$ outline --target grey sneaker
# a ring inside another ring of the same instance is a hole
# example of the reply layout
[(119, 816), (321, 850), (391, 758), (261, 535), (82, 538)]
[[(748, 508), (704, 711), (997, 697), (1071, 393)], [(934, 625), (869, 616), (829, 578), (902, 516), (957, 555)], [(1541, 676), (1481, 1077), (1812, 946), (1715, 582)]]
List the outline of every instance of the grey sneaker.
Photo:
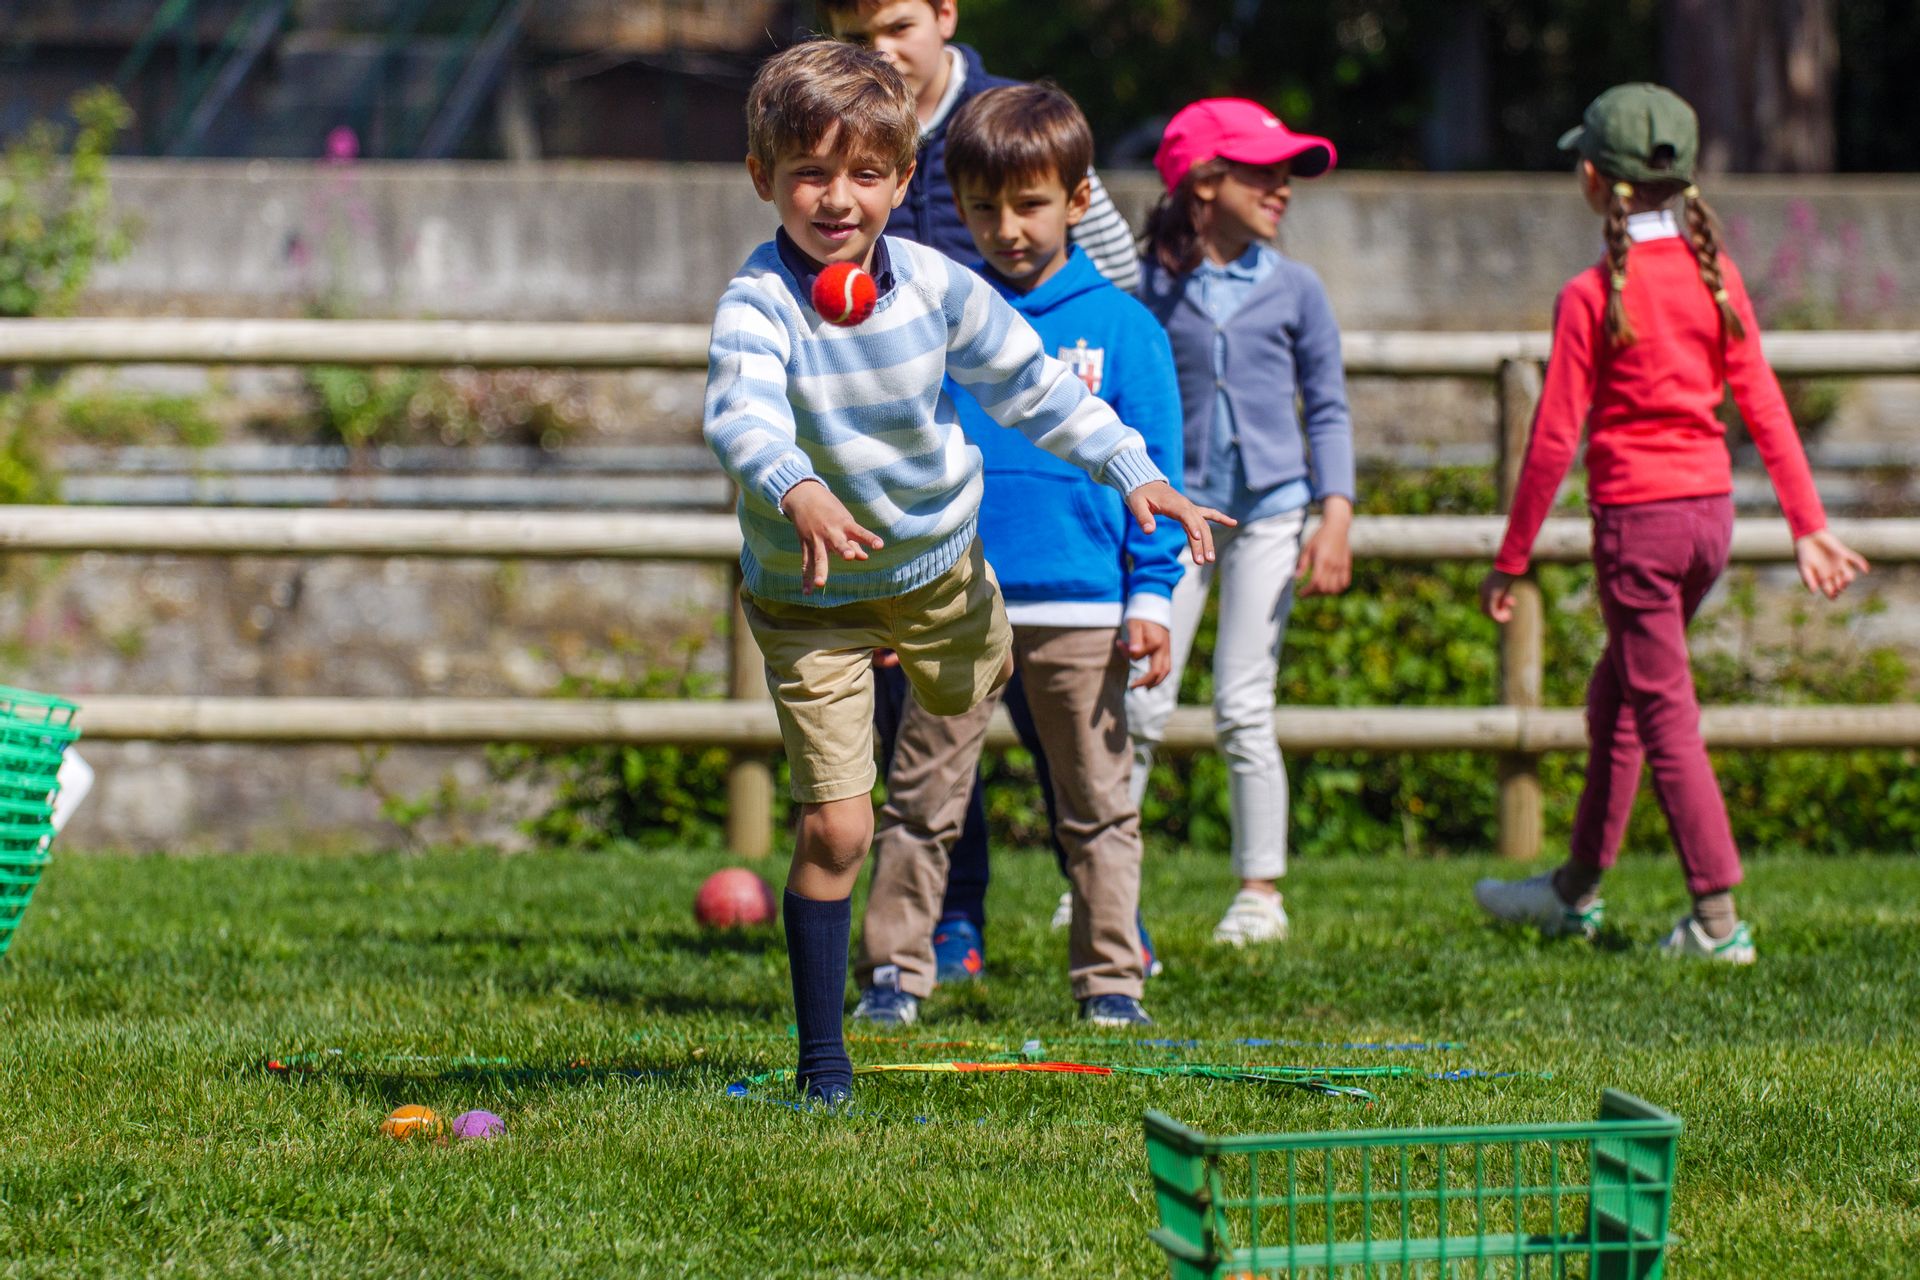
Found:
[(1661, 952), (1670, 957), (1692, 958), (1739, 965), (1750, 965), (1756, 962), (1757, 954), (1748, 925), (1738, 920), (1728, 938), (1715, 941), (1691, 915), (1681, 919), (1661, 944)]
[(899, 971), (897, 965), (880, 966), (874, 971), (872, 984), (864, 988), (852, 1016), (856, 1020), (883, 1027), (898, 1027), (912, 1025), (917, 1019), (919, 998), (899, 987)]
[(1496, 919), (1511, 923), (1531, 925), (1546, 937), (1578, 936), (1590, 939), (1596, 935), (1604, 919), (1605, 903), (1596, 897), (1586, 909), (1577, 909), (1562, 900), (1553, 884), (1553, 872), (1548, 872), (1517, 881), (1507, 881), (1489, 878), (1477, 881), (1474, 891), (1475, 900), (1483, 910)]

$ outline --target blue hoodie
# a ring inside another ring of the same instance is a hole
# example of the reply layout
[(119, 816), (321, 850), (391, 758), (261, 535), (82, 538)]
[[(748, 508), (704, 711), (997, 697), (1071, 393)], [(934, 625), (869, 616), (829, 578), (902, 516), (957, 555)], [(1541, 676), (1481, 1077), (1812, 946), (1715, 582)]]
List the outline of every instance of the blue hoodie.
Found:
[[(982, 451), (985, 483), (978, 526), (985, 553), (998, 578), (1012, 622), (1029, 625), (1117, 626), (1124, 616), (1170, 625), (1172, 589), (1183, 573), (1179, 558), (1186, 537), (1177, 523), (1162, 518), (1155, 535), (1142, 534), (1118, 494), (997, 423), (969, 396), (951, 385), (963, 432)], [(1079, 247), (1072, 247), (1067, 263), (1038, 289), (1021, 295), (987, 272), (982, 273), (1037, 331), (1046, 350), (1063, 360), (1145, 440), (1147, 451), (1177, 489), (1182, 484), (1183, 418), (1172, 352), (1164, 330), (1143, 305), (1108, 282)]]

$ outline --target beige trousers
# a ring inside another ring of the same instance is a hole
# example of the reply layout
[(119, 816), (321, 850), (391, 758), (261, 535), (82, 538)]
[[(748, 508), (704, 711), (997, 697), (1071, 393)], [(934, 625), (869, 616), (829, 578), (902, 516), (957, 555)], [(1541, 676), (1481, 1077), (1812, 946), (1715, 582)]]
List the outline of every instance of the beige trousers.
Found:
[[(1128, 663), (1112, 629), (1015, 626), (1013, 654), (1052, 775), (1058, 819), (1074, 901), (1068, 960), (1074, 998), (1108, 994), (1142, 995), (1144, 980), (1137, 920), (1142, 849), (1136, 809), (1128, 789), (1132, 764), (1125, 712)], [(941, 718), (909, 699), (900, 726), (875, 839), (875, 868), (863, 925), (856, 976), (863, 987), (882, 966), (898, 966), (900, 988), (923, 998), (937, 985), (932, 939), (947, 879), (949, 852), (962, 829), (975, 769), (997, 694), (968, 712)]]

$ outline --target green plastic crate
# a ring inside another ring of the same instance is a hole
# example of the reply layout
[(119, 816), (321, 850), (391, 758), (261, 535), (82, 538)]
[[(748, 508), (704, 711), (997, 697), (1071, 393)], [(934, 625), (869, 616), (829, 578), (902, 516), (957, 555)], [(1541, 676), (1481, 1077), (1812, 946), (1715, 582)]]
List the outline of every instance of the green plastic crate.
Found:
[(1607, 1090), (1596, 1122), (1210, 1137), (1151, 1110), (1145, 1117), (1147, 1149), (1162, 1225), (1151, 1234), (1168, 1255), (1174, 1280), (1230, 1280), (1258, 1277), (1583, 1277), (1593, 1280), (1656, 1280), (1663, 1274), (1680, 1118), (1625, 1093)]
[(48, 863), (48, 849), (54, 836), (50, 820), (58, 789), (57, 775), (65, 750), (80, 734), (74, 723), (76, 704), (51, 696), (0, 685), (0, 956), (6, 953)]
[(17, 855), (0, 852), (0, 955), (4, 955), (9, 947), (20, 920), (36, 889), (48, 859), (43, 851), (37, 855)]
[(0, 685), (0, 717), (26, 724), (36, 724), (70, 731), (68, 740), (79, 735), (73, 724), (78, 709), (77, 704), (56, 696)]

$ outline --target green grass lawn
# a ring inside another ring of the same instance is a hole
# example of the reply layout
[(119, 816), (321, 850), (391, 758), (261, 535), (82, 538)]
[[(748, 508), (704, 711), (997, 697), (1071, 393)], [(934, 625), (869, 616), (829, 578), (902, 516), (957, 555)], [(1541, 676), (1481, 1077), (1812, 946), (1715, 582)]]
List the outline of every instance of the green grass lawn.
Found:
[[(1635, 861), (1608, 884), (1615, 930), (1603, 946), (1550, 945), (1480, 924), (1467, 891), (1489, 862), (1318, 861), (1298, 865), (1287, 883), (1296, 939), (1247, 954), (1213, 949), (1206, 934), (1229, 893), (1223, 857), (1150, 856), (1146, 906), (1169, 970), (1148, 991), (1163, 1036), (1463, 1042), (1438, 1053), (1215, 1048), (1213, 1058), (1522, 1071), (1509, 1080), (1387, 1080), (1371, 1106), (1276, 1087), (1179, 1079), (863, 1077), (855, 1115), (831, 1116), (724, 1096), (728, 1081), (790, 1062), (785, 956), (777, 935), (705, 936), (689, 920), (692, 889), (720, 855), (447, 855), (369, 858), (57, 858), (0, 975), (0, 1275), (307, 1275), (1096, 1276), (1165, 1274), (1139, 1125), (1147, 1107), (1218, 1132), (1586, 1119), (1607, 1085), (1633, 1092), (1683, 1116), (1672, 1276), (1912, 1276), (1920, 1248), (1920, 860), (1757, 859), (1741, 899), (1763, 957), (1751, 972), (1662, 962), (1652, 944), (1681, 908), (1680, 876), (1670, 862)], [(1078, 1044), (1064, 982), (1064, 938), (1045, 927), (1060, 885), (1048, 858), (1013, 853), (1000, 860), (986, 985), (937, 994), (909, 1039), (1042, 1040), (1059, 1056), (1153, 1058), (1154, 1051)], [(398, 1144), (375, 1133), (384, 1112), (402, 1101), (504, 1114), (511, 1136), (493, 1144)], [(317, 1077), (286, 1080), (261, 1069), (266, 1056), (330, 1048), (361, 1056)], [(508, 1056), (527, 1069), (501, 1073), (371, 1060), (398, 1054)], [(954, 1056), (910, 1044), (858, 1043), (857, 1064)], [(659, 1068), (642, 1077), (592, 1067)]]

